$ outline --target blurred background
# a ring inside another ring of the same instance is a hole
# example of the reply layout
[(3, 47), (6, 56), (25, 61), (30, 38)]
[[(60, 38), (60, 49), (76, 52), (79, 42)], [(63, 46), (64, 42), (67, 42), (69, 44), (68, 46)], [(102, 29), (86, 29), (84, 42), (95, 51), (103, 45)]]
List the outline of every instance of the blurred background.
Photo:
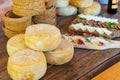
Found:
[[(4, 13), (12, 8), (12, 0), (0, 0), (0, 20), (1, 22), (1, 17)], [(108, 0), (95, 0), (101, 2), (101, 4), (105, 4)], [(120, 0), (119, 0), (119, 1), (120, 1)]]

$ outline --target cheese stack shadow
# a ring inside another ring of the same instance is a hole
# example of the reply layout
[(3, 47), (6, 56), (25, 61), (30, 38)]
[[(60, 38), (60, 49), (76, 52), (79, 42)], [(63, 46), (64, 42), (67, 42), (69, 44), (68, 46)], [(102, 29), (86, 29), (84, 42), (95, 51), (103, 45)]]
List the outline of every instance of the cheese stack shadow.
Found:
[(56, 0), (45, 0), (46, 10), (44, 13), (37, 15), (33, 16), (33, 22), (36, 24), (42, 23), (46, 24), (57, 25), (57, 20), (56, 11), (56, 7), (55, 6)]
[(73, 49), (73, 44), (68, 41), (64, 39), (62, 39), (60, 31), (58, 28), (52, 25), (46, 24), (39, 24), (35, 25), (32, 25), (26, 28), (25, 34), (20, 34), (15, 36), (8, 40), (7, 45), (7, 51), (9, 56), (8, 63), (7, 67), (8, 73), (12, 79), (17, 80), (37, 80), (41, 78), (45, 73), (47, 69), (47, 63), (54, 65), (59, 65), (64, 64), (68, 62), (73, 58), (74, 48)]

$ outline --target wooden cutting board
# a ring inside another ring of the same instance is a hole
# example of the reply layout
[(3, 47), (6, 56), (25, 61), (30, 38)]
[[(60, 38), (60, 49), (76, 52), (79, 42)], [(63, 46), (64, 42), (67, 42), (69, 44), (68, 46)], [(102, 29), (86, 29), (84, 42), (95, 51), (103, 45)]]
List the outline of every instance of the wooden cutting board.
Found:
[(120, 62), (117, 63), (103, 72), (97, 76), (92, 79), (93, 80), (120, 80)]

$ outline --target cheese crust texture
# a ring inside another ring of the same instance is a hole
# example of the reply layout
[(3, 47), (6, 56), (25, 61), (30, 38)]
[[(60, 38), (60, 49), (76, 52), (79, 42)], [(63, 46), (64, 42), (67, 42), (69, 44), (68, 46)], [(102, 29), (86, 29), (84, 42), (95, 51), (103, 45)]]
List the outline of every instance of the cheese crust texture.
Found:
[(8, 73), (13, 80), (37, 80), (41, 78), (45, 73), (47, 68), (46, 60), (44, 54), (42, 52), (38, 52), (30, 49), (25, 49), (20, 51), (19, 51), (14, 54), (13, 55), (9, 57), (8, 62), (7, 68), (8, 72)]
[(24, 34), (20, 34), (18, 35), (17, 35), (9, 39), (7, 43), (7, 51), (9, 56), (10, 56), (16, 52), (21, 50), (27, 48), (27, 46), (25, 44)]
[(64, 39), (63, 40), (62, 38), (61, 43), (58, 48), (52, 51), (46, 52), (45, 53), (45, 54), (47, 61), (49, 64), (58, 65), (64, 64), (68, 62), (73, 58), (74, 50), (73, 44), (68, 41)]
[(48, 51), (56, 49), (59, 45), (61, 40), (61, 35), (60, 30), (56, 27), (52, 25), (46, 24), (39, 24), (30, 26), (26, 29), (25, 36), (25, 42), (27, 46), (35, 50), (40, 51)]

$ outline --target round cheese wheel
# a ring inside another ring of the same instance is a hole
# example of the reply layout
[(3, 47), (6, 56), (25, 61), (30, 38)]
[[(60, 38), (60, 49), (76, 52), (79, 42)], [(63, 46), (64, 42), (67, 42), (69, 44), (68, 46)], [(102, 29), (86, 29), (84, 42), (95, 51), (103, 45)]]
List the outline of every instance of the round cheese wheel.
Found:
[(98, 2), (94, 1), (93, 5), (86, 8), (79, 8), (79, 13), (87, 14), (92, 15), (98, 15), (99, 14), (101, 10), (101, 6)]
[(58, 48), (52, 51), (46, 52), (45, 51), (46, 60), (47, 58), (47, 63), (54, 65), (59, 65), (64, 64), (70, 61), (73, 57), (74, 49), (73, 44), (68, 41), (64, 39), (63, 40), (62, 38), (61, 43)]
[(77, 8), (72, 6), (66, 6), (68, 7), (63, 7), (58, 9), (57, 12), (58, 15), (63, 16), (69, 16), (73, 15), (77, 13)]
[(7, 45), (7, 51), (9, 56), (10, 56), (16, 52), (23, 49), (27, 48), (27, 46), (25, 44), (24, 34), (19, 34), (17, 35), (16, 35), (8, 40)]
[(69, 4), (69, 0), (57, 0), (55, 5), (57, 8), (64, 7), (68, 6)]
[(55, 49), (59, 46), (61, 39), (61, 35), (60, 30), (56, 27), (52, 25), (48, 24), (39, 24), (30, 26), (26, 29), (25, 36), (25, 41), (27, 46), (35, 50), (42, 51), (49, 51)]
[(38, 80), (45, 74), (47, 67), (47, 65), (45, 57), (43, 53), (42, 52), (38, 52), (30, 49), (24, 49), (22, 50), (17, 52), (11, 56), (10, 56), (8, 60), (8, 63), (7, 67), (8, 73), (13, 80)]
[(70, 4), (76, 7), (78, 7), (83, 8), (91, 6), (93, 4), (93, 0), (70, 0)]

